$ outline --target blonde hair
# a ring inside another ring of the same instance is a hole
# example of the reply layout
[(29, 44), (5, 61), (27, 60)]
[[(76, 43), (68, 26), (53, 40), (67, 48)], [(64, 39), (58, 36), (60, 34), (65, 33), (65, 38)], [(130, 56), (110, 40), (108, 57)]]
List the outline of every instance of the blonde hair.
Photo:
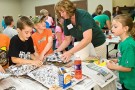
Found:
[(42, 9), (41, 11), (40, 9), (40, 14), (46, 16), (50, 15), (49, 14), (49, 13), (46, 9)]
[(70, 17), (74, 15), (76, 8), (74, 4), (75, 3), (73, 3), (69, 0), (62, 0), (60, 1), (56, 4), (54, 8), (56, 13), (59, 19), (60, 16), (61, 18), (59, 11), (63, 11), (63, 8), (69, 16)]
[(124, 26), (128, 26), (129, 27), (128, 32), (135, 40), (135, 23), (133, 23), (133, 19), (128, 15), (124, 14), (121, 14), (116, 16), (115, 15), (114, 20), (115, 20), (119, 22)]

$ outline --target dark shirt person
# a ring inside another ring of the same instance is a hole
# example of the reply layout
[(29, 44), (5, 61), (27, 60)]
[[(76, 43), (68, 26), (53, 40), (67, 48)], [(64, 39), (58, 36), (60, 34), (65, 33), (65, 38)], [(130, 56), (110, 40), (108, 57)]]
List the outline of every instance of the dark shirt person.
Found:
[[(72, 41), (72, 37), (73, 37), (78, 41), (80, 41), (80, 43), (68, 51), (66, 52), (62, 55), (62, 59), (66, 61), (69, 61), (70, 58), (73, 54), (82, 49), (90, 43), (92, 43), (96, 49), (97, 48), (98, 48), (102, 46), (102, 44), (104, 48), (106, 48), (105, 41), (105, 37), (101, 30), (100, 29), (97, 25), (92, 17), (87, 11), (80, 9), (76, 8), (73, 3), (69, 0), (64, 0), (60, 1), (56, 4), (55, 9), (58, 17), (60, 17), (64, 18), (64, 30), (65, 38), (61, 45), (59, 47), (56, 51), (61, 51), (65, 49), (70, 43)], [(105, 49), (99, 49), (105, 51), (107, 50)]]

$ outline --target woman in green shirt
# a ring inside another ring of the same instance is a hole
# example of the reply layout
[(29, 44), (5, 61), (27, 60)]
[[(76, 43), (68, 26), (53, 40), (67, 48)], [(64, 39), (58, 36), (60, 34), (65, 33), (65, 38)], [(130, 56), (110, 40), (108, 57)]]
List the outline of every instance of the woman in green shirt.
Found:
[(97, 50), (104, 51), (105, 53), (100, 52), (98, 53), (96, 52), (97, 54), (103, 58), (105, 58), (106, 54), (106, 50), (105, 37), (101, 30), (100, 29), (95, 22), (91, 15), (86, 11), (81, 9), (77, 9), (73, 3), (69, 0), (60, 0), (55, 6), (55, 10), (58, 17), (60, 17), (64, 18), (64, 31), (65, 39), (61, 45), (56, 51), (61, 51), (65, 49), (70, 43), (72, 41), (72, 37), (73, 37), (77, 40), (75, 41), (80, 41), (80, 43), (68, 51), (63, 54), (62, 57), (65, 61), (69, 61), (69, 59), (72, 55), (73, 54), (78, 51), (82, 49), (90, 43), (92, 43)]
[[(112, 60), (107, 63), (107, 67), (110, 69), (116, 70), (119, 71), (119, 75), (120, 83), (121, 83), (123, 88), (122, 90), (135, 90), (135, 83), (134, 85), (135, 79), (135, 30), (134, 26), (135, 24), (133, 23), (133, 19), (127, 15), (123, 14), (119, 15), (118, 15), (113, 19), (112, 24), (112, 33), (116, 36), (120, 36), (121, 40), (120, 44), (119, 42), (118, 51), (118, 60)], [(115, 64), (118, 62), (119, 65)]]

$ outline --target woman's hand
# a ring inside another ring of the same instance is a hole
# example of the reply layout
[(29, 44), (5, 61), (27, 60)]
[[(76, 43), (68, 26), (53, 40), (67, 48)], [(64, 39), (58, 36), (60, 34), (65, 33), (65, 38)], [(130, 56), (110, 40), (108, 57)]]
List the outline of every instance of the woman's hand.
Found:
[(62, 54), (61, 58), (63, 61), (64, 62), (69, 62), (71, 57), (73, 54), (69, 51), (65, 52), (64, 54)]
[(0, 66), (0, 72), (5, 73), (5, 71), (1, 65)]

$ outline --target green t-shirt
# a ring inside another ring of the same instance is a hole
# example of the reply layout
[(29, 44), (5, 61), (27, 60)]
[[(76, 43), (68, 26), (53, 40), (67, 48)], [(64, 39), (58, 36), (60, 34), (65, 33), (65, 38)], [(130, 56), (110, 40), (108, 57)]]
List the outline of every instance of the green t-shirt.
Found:
[(104, 14), (100, 15), (96, 16), (95, 15), (94, 20), (99, 22), (100, 23), (100, 27), (101, 29), (105, 27), (106, 23), (106, 21), (110, 20), (108, 16)]
[(130, 90), (135, 90), (135, 83), (134, 85), (135, 79), (135, 41), (132, 37), (128, 37), (128, 38), (124, 40), (124, 41), (119, 44), (118, 51), (119, 51), (118, 54), (118, 58), (119, 56), (118, 61), (119, 65), (124, 66), (122, 67), (127, 67), (133, 69), (129, 72), (121, 72), (120, 70), (119, 75), (119, 76), (121, 84), (124, 84), (125, 87)]
[(83, 38), (83, 32), (84, 32), (89, 29), (92, 29), (92, 42), (95, 48), (96, 47), (102, 45), (105, 41), (105, 37), (103, 33), (97, 25), (92, 17), (87, 11), (79, 9), (76, 9), (75, 15), (76, 21), (76, 25), (71, 24), (71, 20), (69, 19), (64, 20), (64, 34), (67, 36), (72, 35), (70, 36), (76, 37), (74, 38), (78, 41), (81, 41)]

